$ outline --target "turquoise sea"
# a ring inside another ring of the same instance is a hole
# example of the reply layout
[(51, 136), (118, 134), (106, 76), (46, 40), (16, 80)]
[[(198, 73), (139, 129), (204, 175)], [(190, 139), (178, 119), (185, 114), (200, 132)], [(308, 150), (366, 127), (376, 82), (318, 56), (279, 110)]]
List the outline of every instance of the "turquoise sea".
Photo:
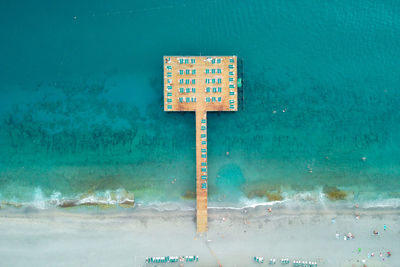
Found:
[(185, 0), (111, 1), (22, 1), (2, 0), (0, 5), (0, 207), (19, 204), (47, 208), (69, 199), (91, 199), (112, 202), (131, 192), (139, 205), (157, 204), (161, 207), (195, 207), (190, 197), (195, 188), (195, 128), (194, 113), (164, 113), (162, 99), (162, 55), (237, 55), (243, 60), (244, 99), (237, 113), (209, 113), (209, 188), (210, 206), (242, 206), (278, 200), (312, 203), (329, 202), (328, 193), (344, 198), (336, 203), (363, 203), (367, 206), (400, 204), (400, 2), (396, 0), (312, 1), (253, 0), (243, 1), (232, 0), (198, 1)]

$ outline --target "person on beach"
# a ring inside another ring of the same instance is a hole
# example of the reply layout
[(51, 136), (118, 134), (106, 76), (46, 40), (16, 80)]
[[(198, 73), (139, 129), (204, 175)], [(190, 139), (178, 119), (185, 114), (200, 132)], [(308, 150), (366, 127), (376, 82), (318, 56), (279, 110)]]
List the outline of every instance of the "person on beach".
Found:
[(373, 234), (375, 235), (379, 235), (379, 232), (375, 230), (373, 230)]
[(383, 227), (384, 231), (386, 231), (387, 227), (385, 223)]
[(355, 237), (350, 231), (345, 237), (347, 238), (344, 240), (354, 239)]

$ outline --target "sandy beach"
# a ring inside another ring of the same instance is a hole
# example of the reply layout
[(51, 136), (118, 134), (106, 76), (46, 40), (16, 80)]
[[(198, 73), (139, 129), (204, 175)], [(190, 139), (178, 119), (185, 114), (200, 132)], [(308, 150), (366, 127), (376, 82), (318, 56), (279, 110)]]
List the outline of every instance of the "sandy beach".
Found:
[[(160, 211), (136, 208), (128, 212), (116, 212), (85, 213), (67, 210), (18, 212), (0, 211), (0, 266), (155, 266), (155, 264), (145, 264), (145, 258), (152, 256), (176, 256), (195, 255), (199, 256), (199, 261), (194, 263), (184, 263), (184, 265), (203, 266), (254, 266), (259, 264), (253, 262), (253, 256), (262, 256), (266, 261), (261, 265), (268, 265), (269, 258), (275, 258), (279, 266), (281, 258), (289, 258), (291, 267), (293, 260), (317, 261), (318, 266), (384, 266), (399, 266), (400, 242), (400, 225), (399, 220), (400, 210), (396, 209), (363, 210), (359, 209), (333, 210), (302, 210), (275, 208), (268, 212), (266, 206), (242, 210), (211, 209), (209, 217), (209, 232), (201, 237), (195, 233), (195, 220), (193, 211)], [(355, 238), (344, 241), (344, 236), (350, 232)], [(163, 265), (179, 266), (179, 263), (167, 263)], [(372, 234), (374, 230), (379, 231), (377, 235)], [(389, 250), (392, 256), (386, 257)]]

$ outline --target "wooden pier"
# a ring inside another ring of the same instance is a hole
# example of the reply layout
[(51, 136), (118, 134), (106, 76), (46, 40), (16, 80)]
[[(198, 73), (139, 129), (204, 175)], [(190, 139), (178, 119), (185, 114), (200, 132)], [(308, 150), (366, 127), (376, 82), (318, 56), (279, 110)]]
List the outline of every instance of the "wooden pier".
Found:
[(207, 183), (207, 179), (208, 177), (207, 172), (208, 168), (207, 161), (207, 112), (204, 110), (200, 110), (195, 112), (196, 120), (196, 192), (197, 198), (196, 196), (197, 203), (196, 207), (197, 231), (200, 232), (207, 232), (207, 193), (208, 191), (206, 186), (204, 189), (204, 183)]
[(208, 175), (207, 152), (207, 111), (238, 111), (237, 68), (237, 56), (164, 56), (164, 111), (178, 112), (187, 111), (195, 112), (196, 122), (196, 195), (197, 203), (196, 207), (197, 225), (197, 232), (205, 232), (208, 230), (207, 209)]

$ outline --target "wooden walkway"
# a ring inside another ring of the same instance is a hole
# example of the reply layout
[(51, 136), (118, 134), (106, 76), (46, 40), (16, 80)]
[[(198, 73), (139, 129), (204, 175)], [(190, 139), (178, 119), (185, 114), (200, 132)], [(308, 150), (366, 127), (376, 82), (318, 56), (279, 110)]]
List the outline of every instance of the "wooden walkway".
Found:
[(196, 184), (197, 206), (197, 232), (205, 232), (208, 230), (207, 209), (208, 174), (207, 157), (207, 111), (203, 110), (199, 110), (195, 112), (196, 116)]

